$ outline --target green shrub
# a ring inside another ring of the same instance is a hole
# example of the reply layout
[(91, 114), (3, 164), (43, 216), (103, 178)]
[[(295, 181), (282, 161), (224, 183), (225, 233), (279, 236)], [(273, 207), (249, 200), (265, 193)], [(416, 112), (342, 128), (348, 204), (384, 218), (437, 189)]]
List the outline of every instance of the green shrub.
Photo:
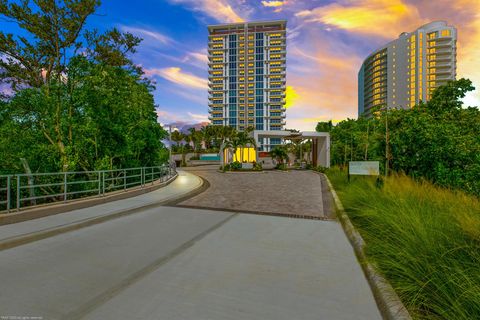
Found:
[(318, 171), (316, 172), (326, 173), (327, 169), (326, 167), (321, 166), (317, 166), (316, 168), (315, 166), (313, 170)]
[(256, 171), (262, 171), (263, 169), (262, 164), (260, 163), (254, 162), (253, 165), (253, 170)]
[(230, 166), (231, 170), (240, 170), (242, 168), (242, 164), (240, 162), (236, 161), (235, 161), (231, 163)]

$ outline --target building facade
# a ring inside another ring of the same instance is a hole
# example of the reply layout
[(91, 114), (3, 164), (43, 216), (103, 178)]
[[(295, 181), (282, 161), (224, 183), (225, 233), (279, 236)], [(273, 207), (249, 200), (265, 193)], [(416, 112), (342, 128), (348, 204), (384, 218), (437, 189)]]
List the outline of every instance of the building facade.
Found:
[(380, 107), (395, 108), (410, 108), (416, 105), (421, 101), (425, 102), (429, 100), (434, 89), (456, 78), (456, 48), (457, 32), (455, 28), (442, 21), (436, 21), (425, 25), (410, 33), (404, 32), (398, 38), (372, 53), (364, 62), (358, 74), (358, 114), (369, 116), (372, 108)]
[[(286, 20), (276, 21), (240, 23), (209, 26), (208, 52), (209, 64), (209, 96), (209, 119), (213, 125), (231, 126), (241, 131), (251, 128), (258, 130), (282, 130), (285, 125), (286, 60)], [(260, 142), (260, 150), (269, 151), (273, 145), (281, 143), (280, 139), (266, 139)]]

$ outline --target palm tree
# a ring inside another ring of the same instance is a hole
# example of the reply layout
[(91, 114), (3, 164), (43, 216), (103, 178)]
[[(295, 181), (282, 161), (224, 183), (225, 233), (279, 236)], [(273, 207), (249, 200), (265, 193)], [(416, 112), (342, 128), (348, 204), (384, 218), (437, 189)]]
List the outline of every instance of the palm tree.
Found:
[[(240, 146), (241, 148), (241, 146), (238, 139), (237, 138), (233, 138), (235, 139), (225, 141), (222, 145), (223, 145), (223, 150), (228, 149), (233, 149), (233, 155), (232, 159), (233, 161), (235, 154), (236, 156), (236, 151), (237, 151)], [(237, 159), (236, 159), (237, 161), (239, 160)]]
[(180, 143), (185, 139), (185, 135), (179, 131), (176, 130), (171, 133), (171, 140), (175, 142), (178, 148), (180, 147)]
[(288, 160), (288, 155), (286, 150), (285, 147), (283, 147), (277, 146), (270, 151), (270, 156), (273, 157), (271, 158), (276, 160), (281, 164), (283, 164), (284, 160)]
[(256, 142), (254, 138), (250, 136), (248, 131), (243, 131), (245, 132), (239, 132), (237, 135), (236, 139), (237, 141), (237, 145), (241, 147), (242, 151), (241, 152), (241, 161), (243, 164), (243, 157), (244, 155), (243, 148), (248, 147), (249, 145), (254, 147), (255, 149), (256, 147)]
[(195, 128), (190, 128), (189, 130), (190, 134), (187, 136), (188, 140), (193, 146), (195, 157), (198, 157), (198, 153), (200, 148), (201, 148), (202, 137), (201, 132), (196, 130)]
[(232, 140), (237, 134), (235, 128), (228, 126), (218, 126), (217, 132), (218, 136), (217, 137), (222, 141), (220, 142), (224, 143), (228, 140)]
[(186, 149), (184, 144), (182, 143), (180, 143), (186, 139), (186, 138), (185, 134), (181, 133), (181, 132), (176, 130), (171, 133), (171, 140), (177, 143), (177, 151), (181, 152), (182, 158), (181, 166), (185, 166), (186, 164), (186, 158), (185, 160), (186, 153)]
[(210, 149), (213, 137), (214, 131), (214, 126), (208, 125), (201, 128), (200, 131), (202, 138), (203, 141), (206, 149)]

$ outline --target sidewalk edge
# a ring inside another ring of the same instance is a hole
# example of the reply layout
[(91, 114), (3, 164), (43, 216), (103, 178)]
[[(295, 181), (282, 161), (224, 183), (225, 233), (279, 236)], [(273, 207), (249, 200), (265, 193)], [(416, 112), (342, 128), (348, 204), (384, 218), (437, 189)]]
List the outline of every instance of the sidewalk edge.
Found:
[(66, 224), (53, 227), (48, 229), (44, 229), (39, 231), (9, 238), (0, 241), (0, 251), (8, 249), (36, 241), (51, 237), (97, 224), (132, 214), (152, 208), (168, 204), (179, 199), (193, 196), (204, 191), (204, 180), (200, 179), (201, 182), (194, 189), (182, 194), (176, 195), (163, 200), (142, 205), (123, 210), (117, 211), (100, 216), (85, 219)]
[(178, 173), (177, 173), (166, 181), (147, 185), (143, 187), (137, 186), (123, 190), (115, 191), (107, 193), (103, 196), (92, 196), (68, 201), (65, 203), (62, 202), (23, 208), (19, 211), (14, 211), (10, 213), (0, 214), (0, 225), (6, 225), (46, 217), (52, 215), (63, 213), (71, 211), (90, 207), (109, 202), (134, 197), (146, 193), (151, 192), (166, 186), (172, 182), (178, 177)]

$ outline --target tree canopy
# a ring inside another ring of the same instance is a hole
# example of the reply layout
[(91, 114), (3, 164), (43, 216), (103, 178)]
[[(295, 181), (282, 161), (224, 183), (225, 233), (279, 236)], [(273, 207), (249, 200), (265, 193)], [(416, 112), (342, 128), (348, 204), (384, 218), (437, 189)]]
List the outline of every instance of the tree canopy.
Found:
[(414, 177), (428, 179), (442, 186), (460, 189), (480, 196), (480, 126), (480, 110), (472, 107), (464, 108), (461, 100), (467, 92), (474, 89), (470, 80), (466, 79), (459, 79), (436, 89), (432, 95), (432, 99), (425, 104), (421, 104), (411, 109), (391, 109), (380, 111), (370, 118), (361, 117), (357, 120), (349, 119), (341, 122), (332, 128), (331, 133), (332, 140), (331, 157), (333, 163), (342, 166), (353, 160), (379, 160), (384, 170), (387, 162), (392, 170), (404, 172)]
[(148, 80), (144, 78), (142, 70), (132, 64), (130, 57), (142, 39), (114, 29), (101, 34), (94, 30), (85, 30), (86, 19), (99, 7), (99, 0), (64, 0), (8, 1), (0, 0), (0, 15), (8, 21), (18, 24), (29, 36), (7, 34), (0, 31), (0, 82), (10, 85), (14, 91), (14, 95), (2, 100), (0, 106), (0, 172), (6, 173), (23, 171), (21, 159), (25, 159), (33, 171), (42, 172), (105, 169), (157, 165), (164, 161), (166, 153), (161, 141), (167, 134), (158, 124), (152, 92), (154, 88)]

